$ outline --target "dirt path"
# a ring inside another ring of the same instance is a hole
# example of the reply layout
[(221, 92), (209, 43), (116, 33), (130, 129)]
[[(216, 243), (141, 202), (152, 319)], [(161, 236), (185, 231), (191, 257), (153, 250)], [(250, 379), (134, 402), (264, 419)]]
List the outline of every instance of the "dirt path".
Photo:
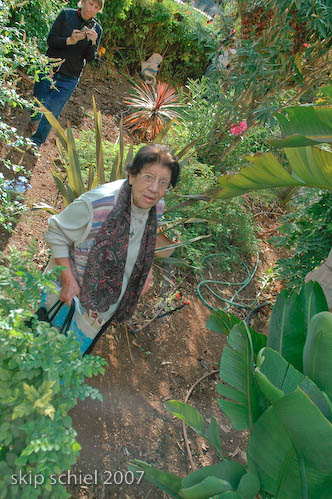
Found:
[[(71, 415), (82, 448), (79, 460), (69, 475), (69, 489), (73, 497), (149, 499), (166, 497), (145, 481), (131, 485), (125, 484), (128, 459), (139, 458), (160, 468), (183, 476), (191, 471), (184, 444), (181, 423), (164, 408), (163, 403), (170, 399), (184, 399), (190, 387), (200, 378), (218, 367), (225, 338), (206, 329), (205, 325), (210, 312), (199, 299), (195, 290), (196, 283), (183, 280), (183, 274), (175, 270), (170, 278), (163, 275), (163, 268), (157, 264), (153, 288), (140, 304), (129, 328), (142, 326), (151, 318), (167, 294), (180, 293), (180, 301), (172, 301), (173, 308), (187, 298), (191, 303), (175, 313), (153, 322), (136, 335), (126, 331), (124, 326), (109, 330), (100, 341), (95, 352), (109, 361), (105, 374), (90, 381), (91, 385), (98, 388), (104, 399), (103, 403), (89, 399), (78, 403)], [(91, 71), (86, 73), (68, 105), (62, 118), (62, 123), (69, 119), (73, 126), (81, 129), (91, 127), (91, 94), (95, 95), (98, 109), (102, 110), (104, 137), (116, 142), (120, 115), (122, 110), (121, 100), (126, 88), (122, 81), (104, 77), (100, 78)], [(221, 429), (224, 455), (245, 463), (246, 434), (233, 431), (228, 421), (217, 407), (216, 374), (209, 376), (196, 387), (189, 401), (208, 419), (215, 415)], [(18, 160), (32, 169), (31, 188), (27, 193), (26, 201), (29, 206), (42, 201), (61, 209), (61, 200), (55, 188), (50, 170), (57, 155), (53, 134), (41, 148), (39, 159), (26, 152)], [(42, 238), (49, 214), (39, 211), (31, 211), (21, 217), (11, 238), (2, 237), (2, 247), (11, 245), (23, 250), (33, 237), (38, 243), (37, 263), (43, 268), (47, 259), (47, 250)], [(189, 431), (190, 444), (196, 466), (212, 464), (215, 456), (202, 439)], [(259, 270), (260, 274), (274, 261), (273, 250), (263, 238), (261, 246), (262, 259)], [(11, 116), (12, 122), (21, 131), (29, 119), (27, 113), (22, 111)], [(259, 285), (258, 274), (252, 284), (252, 292), (254, 297)]]

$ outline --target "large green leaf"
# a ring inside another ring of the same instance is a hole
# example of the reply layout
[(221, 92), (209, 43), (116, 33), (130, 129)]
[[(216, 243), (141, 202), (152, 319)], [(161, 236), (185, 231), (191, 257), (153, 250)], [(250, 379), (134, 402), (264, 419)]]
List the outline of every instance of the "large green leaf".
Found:
[(332, 112), (332, 106), (312, 106), (304, 105), (302, 106), (293, 106), (287, 107), (275, 115), (279, 122), (282, 134), (284, 138), (277, 140), (272, 140), (269, 142), (278, 147), (300, 147), (312, 145), (320, 143), (332, 143), (332, 122), (331, 118)]
[(202, 481), (188, 488), (184, 488), (180, 489), (179, 494), (181, 498), (188, 499), (208, 499), (218, 494), (228, 491), (233, 492), (231, 485), (226, 481), (222, 479), (213, 476), (209, 476)]
[(263, 392), (272, 404), (284, 396), (293, 391), (299, 386), (311, 399), (317, 406), (327, 419), (332, 422), (332, 415), (331, 404), (326, 396), (311, 379), (305, 376), (285, 360), (278, 352), (267, 347), (261, 350), (257, 359), (257, 366), (255, 372), (255, 376), (260, 387)]
[(303, 372), (311, 378), (320, 388), (326, 392), (332, 402), (332, 378), (331, 374), (332, 356), (332, 313), (324, 311), (313, 316), (310, 323), (306, 340), (303, 352)]
[(332, 153), (315, 147), (304, 147), (300, 148), (284, 149), (290, 166), (290, 173), (285, 169), (271, 153), (258, 153), (253, 156), (246, 156), (251, 163), (251, 165), (240, 170), (238, 174), (225, 175), (218, 177), (218, 182), (220, 187), (216, 194), (218, 198), (226, 199), (242, 195), (248, 192), (269, 188), (303, 186), (332, 189)]
[(200, 482), (204, 479), (209, 476), (214, 476), (225, 480), (231, 484), (233, 490), (236, 490), (238, 487), (241, 479), (246, 473), (244, 466), (237, 462), (225, 459), (220, 462), (214, 465), (203, 467), (185, 477), (182, 482), (182, 486), (186, 488), (190, 487)]
[(313, 187), (325, 188), (332, 189), (332, 152), (321, 149), (318, 147), (299, 147), (297, 148), (286, 148), (285, 151), (287, 158), (291, 167), (292, 176), (301, 182), (302, 184)]
[(234, 314), (226, 312), (221, 309), (219, 309), (212, 313), (207, 320), (206, 326), (209, 330), (223, 334), (228, 336), (233, 327), (241, 322), (240, 318)]
[(257, 474), (259, 478), (263, 489), (277, 499), (312, 498), (332, 499), (332, 463), (331, 456), (332, 426), (312, 401), (301, 389), (297, 387), (295, 391), (285, 396), (264, 412), (253, 427), (248, 444), (247, 453), (249, 470)]
[[(218, 494), (222, 494), (218, 497), (226, 498), (231, 497), (239, 499), (253, 499), (257, 494), (260, 488), (260, 484), (256, 474), (249, 472), (248, 474), (243, 466), (236, 462), (228, 460), (225, 460), (215, 465), (203, 467), (184, 478), (182, 482), (183, 489), (180, 490), (180, 495), (184, 497), (193, 498), (207, 498), (211, 497), (211, 493)], [(208, 477), (218, 479), (216, 480), (207, 482)], [(206, 487), (209, 483), (210, 489)], [(224, 492), (221, 491), (224, 486)]]
[[(237, 324), (241, 323), (241, 319), (235, 315), (229, 312), (225, 312), (223, 309), (219, 309), (210, 315), (206, 323), (206, 327), (212, 331), (224, 334), (228, 336), (233, 327)], [(261, 349), (266, 346), (267, 338), (265, 335), (258, 333), (253, 329), (249, 325), (248, 327), (252, 340), (253, 349), (255, 357)]]
[(267, 345), (281, 354), (284, 358), (302, 372), (303, 366), (303, 349), (305, 341), (305, 327), (304, 316), (300, 298), (298, 294), (294, 291), (283, 290), (278, 296), (271, 315)]
[(223, 350), (220, 366), (220, 376), (223, 383), (218, 383), (218, 393), (229, 400), (219, 398), (218, 403), (220, 407), (229, 418), (234, 428), (239, 430), (243, 430), (251, 428), (264, 409), (263, 399), (259, 388), (254, 378), (254, 355), (251, 336), (246, 324), (243, 322), (233, 327), (228, 337), (227, 344)]
[(312, 317), (316, 314), (323, 311), (328, 311), (328, 305), (326, 297), (319, 283), (313, 281), (309, 281), (303, 286), (302, 286), (299, 294), (302, 306), (304, 313), (305, 329), (305, 333), (307, 336), (307, 331)]
[(242, 476), (239, 486), (237, 490), (238, 494), (241, 499), (251, 499), (256, 498), (258, 491), (259, 493), (260, 487), (260, 483), (258, 479), (257, 475), (251, 472), (248, 472)]
[(212, 418), (208, 428), (203, 417), (195, 408), (181, 401), (173, 400), (165, 401), (165, 407), (177, 417), (189, 426), (197, 433), (211, 443), (215, 448), (220, 458), (223, 457), (220, 437), (218, 427), (215, 418)]
[(135, 459), (128, 463), (128, 467), (130, 471), (134, 472), (140, 472), (144, 471), (144, 478), (159, 488), (172, 497), (176, 498), (180, 498), (179, 491), (182, 487), (182, 480), (177, 475), (167, 472), (159, 470), (144, 462), (137, 459)]

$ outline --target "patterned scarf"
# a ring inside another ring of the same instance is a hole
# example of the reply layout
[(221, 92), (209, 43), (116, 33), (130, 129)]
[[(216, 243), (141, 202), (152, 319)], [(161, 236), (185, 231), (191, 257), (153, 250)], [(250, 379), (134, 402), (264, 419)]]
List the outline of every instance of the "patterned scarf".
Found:
[[(94, 245), (90, 250), (83, 278), (80, 296), (80, 301), (85, 308), (105, 313), (112, 304), (116, 303), (119, 298), (121, 290), (128, 249), (131, 214), (131, 187), (127, 179), (123, 184), (120, 190), (116, 204), (107, 217), (96, 237)], [(124, 295), (111, 321), (122, 322), (128, 319), (132, 314), (153, 261), (156, 239), (157, 220), (156, 215), (156, 208), (151, 207), (137, 258)]]

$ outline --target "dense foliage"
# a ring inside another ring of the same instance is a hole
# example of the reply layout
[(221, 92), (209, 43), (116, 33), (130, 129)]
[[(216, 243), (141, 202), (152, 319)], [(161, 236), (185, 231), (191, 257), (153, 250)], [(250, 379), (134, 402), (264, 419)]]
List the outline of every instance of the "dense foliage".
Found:
[[(43, 66), (47, 71), (51, 67), (49, 63), (40, 53), (36, 40), (31, 38), (27, 35), (23, 15), (27, 10), (22, 11), (18, 9), (29, 9), (38, 15), (31, 1), (28, 5), (25, 1), (18, 6), (15, 2), (8, 0), (0, 2), (0, 108), (7, 111), (12, 107), (32, 107), (30, 103), (17, 88), (23, 72), (33, 80)], [(18, 215), (25, 209), (19, 194), (15, 193), (8, 188), (10, 182), (22, 173), (27, 174), (23, 165), (16, 164), (8, 156), (7, 152), (31, 147), (31, 141), (18, 135), (17, 130), (0, 118), (0, 143), (6, 146), (0, 158), (0, 167), (2, 174), (0, 181), (0, 196), (1, 204), (0, 225), (7, 230), (11, 230)], [(40, 18), (37, 26), (44, 26)], [(49, 3), (44, 1), (45, 9)]]
[(122, 4), (124, 8), (113, 17), (112, 6), (106, 7), (101, 19), (103, 24), (104, 32), (102, 43), (106, 50), (106, 60), (114, 61), (119, 68), (127, 68), (132, 75), (136, 72), (140, 72), (140, 64), (155, 52), (160, 53), (164, 58), (161, 65), (160, 78), (175, 83), (184, 83), (188, 77), (195, 78), (203, 74), (208, 65), (210, 54), (216, 50), (216, 43), (206, 17), (197, 12), (188, 5), (182, 5), (170, 0), (159, 2), (148, 0), (134, 0)]
[(235, 429), (250, 431), (245, 466), (223, 455), (223, 444), (216, 419), (212, 416), (208, 424), (197, 410), (184, 402), (173, 400), (165, 402), (165, 407), (207, 441), (216, 450), (217, 460), (215, 464), (204, 466), (182, 478), (172, 473), (161, 471), (138, 459), (129, 462), (129, 470), (143, 472), (146, 479), (174, 498), (201, 499), (217, 498), (251, 499), (259, 496), (288, 499), (296, 497), (317, 497), (331, 498), (331, 478), (332, 464), (329, 457), (332, 434), (332, 408), (331, 404), (332, 386), (330, 373), (332, 338), (332, 315), (328, 310), (326, 298), (318, 283), (310, 282), (303, 286), (299, 293), (285, 290), (281, 292), (273, 309), (268, 335), (258, 333), (237, 317), (219, 310), (208, 319), (207, 326), (212, 331), (225, 334), (228, 340), (222, 352), (219, 372), (221, 381), (218, 385), (218, 404)]
[[(90, 377), (102, 372), (105, 361), (97, 357), (85, 356), (82, 360), (79, 345), (70, 332), (67, 337), (60, 335), (57, 329), (33, 318), (33, 312), (37, 307), (42, 288), (50, 284), (49, 278), (41, 273), (33, 262), (35, 247), (30, 247), (26, 252), (20, 253), (13, 249), (8, 257), (3, 257), (0, 266), (0, 463), (1, 478), (0, 487), (0, 497), (69, 497), (64, 486), (60, 484), (57, 478), (59, 474), (71, 467), (76, 461), (80, 450), (68, 411), (76, 405), (78, 399), (83, 399), (88, 396), (102, 400), (97, 390), (85, 384), (85, 377)], [(19, 477), (23, 475), (27, 478), (22, 481)]]
[[(271, 0), (267, 2), (222, 2), (231, 8), (215, 16), (213, 24), (219, 32), (220, 45), (207, 72), (208, 86), (204, 94), (206, 113), (202, 124), (208, 124), (207, 142), (200, 152), (204, 161), (222, 167), (223, 160), (239, 141), (241, 137), (231, 136), (232, 125), (246, 119), (248, 130), (257, 124), (274, 123), (273, 113), (283, 106), (310, 100), (316, 89), (329, 79), (331, 60), (331, 6), (328, 0), (320, 1), (319, 8), (314, 0), (306, 0), (300, 3)], [(197, 113), (196, 125), (192, 129), (200, 129), (200, 119)], [(191, 93), (191, 98), (195, 100), (195, 93)], [(228, 50), (234, 51), (230, 56)]]
[(13, 2), (7, 0), (10, 6), (9, 14), (10, 24), (13, 26), (17, 24), (24, 24), (26, 28), (26, 35), (30, 41), (34, 40), (38, 48), (43, 52), (45, 51), (47, 47), (46, 40), (49, 30), (60, 10), (69, 4), (64, 0), (28, 0), (21, 2)]
[(254, 224), (243, 200), (239, 198), (226, 202), (218, 200), (212, 202), (200, 201), (181, 207), (182, 196), (195, 196), (215, 186), (215, 173), (213, 167), (200, 163), (192, 158), (189, 163), (184, 165), (182, 169), (180, 181), (176, 189), (176, 196), (170, 195), (166, 199), (166, 212), (164, 216), (165, 223), (169, 222), (169, 228), (166, 232), (172, 234), (172, 229), (178, 220), (199, 219), (196, 221), (182, 224), (177, 227), (183, 240), (205, 235), (211, 236), (185, 248), (178, 250), (179, 255), (187, 258), (197, 267), (201, 268), (201, 264), (204, 257), (212, 253), (219, 253), (220, 271), (229, 271), (236, 262), (250, 258), (256, 248), (256, 244)]
[(294, 200), (296, 211), (287, 214), (281, 218), (282, 225), (279, 230), (283, 235), (273, 237), (271, 240), (276, 247), (281, 247), (290, 251), (291, 256), (287, 258), (283, 258), (278, 260), (276, 268), (279, 276), (283, 281), (286, 286), (291, 287), (301, 285), (307, 273), (313, 270), (321, 264), (327, 257), (332, 245), (332, 192), (321, 192), (317, 199), (313, 198), (312, 193), (307, 192)]

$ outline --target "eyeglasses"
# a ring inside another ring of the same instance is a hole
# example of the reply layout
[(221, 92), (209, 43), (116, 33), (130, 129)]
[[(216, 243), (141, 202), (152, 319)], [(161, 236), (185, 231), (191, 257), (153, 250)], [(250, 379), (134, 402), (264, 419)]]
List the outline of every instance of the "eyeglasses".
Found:
[(170, 181), (164, 179), (158, 180), (152, 175), (150, 174), (141, 174), (142, 176), (143, 181), (145, 185), (152, 185), (156, 183), (157, 181), (159, 189), (164, 190), (164, 191), (168, 190), (170, 183)]

